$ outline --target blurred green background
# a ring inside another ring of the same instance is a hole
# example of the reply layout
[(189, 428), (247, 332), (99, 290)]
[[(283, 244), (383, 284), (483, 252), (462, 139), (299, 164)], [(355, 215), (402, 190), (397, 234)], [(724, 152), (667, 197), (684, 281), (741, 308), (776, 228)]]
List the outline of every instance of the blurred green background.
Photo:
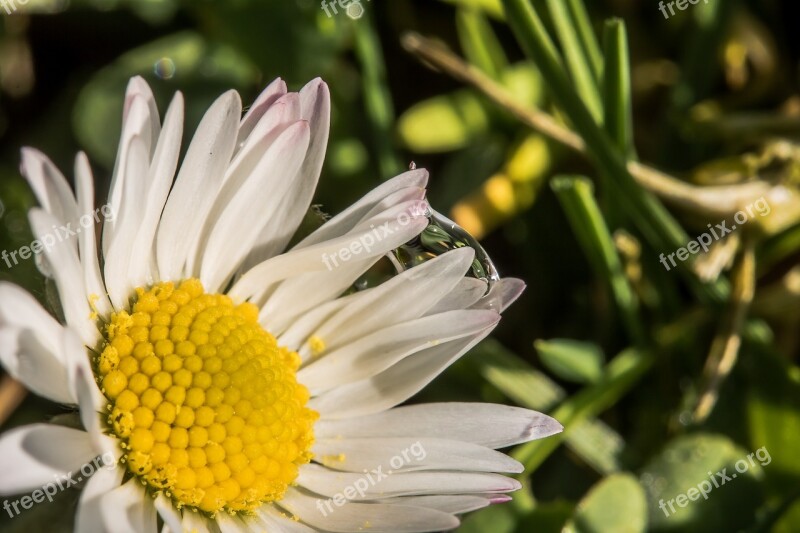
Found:
[[(533, 0), (361, 0), (360, 9), (328, 16), (317, 0), (31, 0), (8, 17), (0, 4), (0, 249), (13, 250), (32, 241), (25, 212), (35, 201), (18, 172), (20, 146), (41, 148), (70, 177), (75, 151), (86, 150), (95, 169), (99, 199), (106, 193), (117, 146), (124, 88), (131, 75), (143, 75), (154, 89), (162, 114), (176, 89), (186, 93), (188, 137), (213, 98), (234, 87), (248, 103), (274, 77), (283, 77), (293, 91), (318, 75), (330, 84), (333, 102), (331, 141), (316, 202), (333, 214), (411, 163), (431, 170), (430, 202), (480, 239), (502, 274), (525, 279), (528, 291), (507, 312), (496, 333), (442, 375), (414, 401), (489, 401), (514, 404), (547, 412), (565, 424), (565, 434), (511, 451), (527, 468), (514, 501), (467, 516), (459, 532), (800, 531), (800, 369), (798, 363), (800, 308), (800, 222), (797, 188), (800, 175), (800, 71), (799, 4), (784, 0), (711, 0), (664, 17), (656, 0)], [(426, 37), (423, 49), (448, 48), (524, 110), (538, 110), (583, 138), (591, 157), (586, 158), (522, 124), (513, 114), (461, 80), (429, 68), (401, 46), (403, 36), (412, 31)], [(772, 209), (717, 244), (708, 256), (667, 271), (658, 261), (746, 205), (729, 200), (748, 185), (766, 193)], [(12, 520), (0, 514), (0, 531), (71, 531), (78, 491), (70, 490)], [(771, 458), (668, 517), (658, 506), (719, 472), (763, 447)], [(0, 262), (0, 278), (21, 284), (48, 303), (52, 297), (33, 260), (12, 269)], [(3, 425), (4, 429), (64, 413), (64, 408), (29, 395)], [(670, 174), (664, 187), (643, 187), (627, 170), (638, 160)]]

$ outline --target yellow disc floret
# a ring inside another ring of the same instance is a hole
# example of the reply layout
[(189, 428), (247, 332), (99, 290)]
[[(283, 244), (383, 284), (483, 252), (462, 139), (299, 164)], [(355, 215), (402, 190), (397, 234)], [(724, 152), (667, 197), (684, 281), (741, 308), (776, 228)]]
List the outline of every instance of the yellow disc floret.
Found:
[(110, 401), (108, 428), (122, 443), (128, 471), (154, 492), (163, 491), (180, 507), (188, 506), (213, 515), (222, 510), (235, 513), (251, 511), (266, 502), (280, 500), (298, 473), (298, 466), (310, 462), (314, 423), (319, 415), (305, 406), (310, 396), (306, 388), (297, 383), (295, 375), (300, 363), (299, 355), (277, 345), (276, 339), (258, 324), (258, 309), (250, 303), (235, 305), (227, 295), (206, 294), (199, 280), (191, 279), (178, 284), (160, 283), (148, 289), (138, 288), (132, 310), (112, 314), (106, 328), (106, 340), (94, 362), (101, 389)]

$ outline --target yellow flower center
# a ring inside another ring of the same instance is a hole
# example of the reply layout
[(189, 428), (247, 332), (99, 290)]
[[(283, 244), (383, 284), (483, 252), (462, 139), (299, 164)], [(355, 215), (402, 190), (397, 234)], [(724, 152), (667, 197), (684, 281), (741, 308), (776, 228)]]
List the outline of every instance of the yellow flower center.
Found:
[(319, 415), (305, 406), (310, 396), (306, 388), (295, 381), (300, 362), (298, 354), (278, 346), (276, 339), (257, 323), (258, 309), (250, 303), (235, 305), (227, 295), (205, 293), (200, 281), (191, 279), (178, 284), (160, 283), (148, 289), (138, 288), (132, 310), (113, 314), (106, 327), (106, 342), (95, 362), (98, 381), (109, 402), (109, 428), (122, 443), (127, 469), (155, 493), (160, 491), (172, 498), (178, 507), (187, 506), (209, 513), (251, 511), (263, 503), (280, 499), (297, 476), (299, 466), (310, 461), (314, 423)]

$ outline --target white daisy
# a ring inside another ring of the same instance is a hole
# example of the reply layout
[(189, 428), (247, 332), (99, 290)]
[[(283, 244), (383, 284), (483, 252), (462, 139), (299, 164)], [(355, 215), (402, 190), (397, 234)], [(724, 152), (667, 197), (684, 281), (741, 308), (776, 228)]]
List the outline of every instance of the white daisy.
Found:
[[(206, 113), (178, 170), (184, 108), (182, 95), (176, 95), (161, 125), (151, 89), (136, 77), (126, 92), (122, 136), (105, 212), (115, 214), (104, 223), (99, 245), (92, 228), (85, 228), (87, 214), (95, 213), (93, 180), (86, 155), (77, 155), (74, 194), (62, 174), (41, 152), (24, 149), (22, 170), (42, 206), (29, 212), (33, 232), (46, 246), (42, 256), (58, 288), (65, 324), (58, 323), (25, 291), (8, 283), (0, 284), (0, 357), (8, 372), (35, 393), (57, 402), (79, 406), (82, 430), (58, 424), (36, 424), (8, 431), (0, 440), (0, 494), (27, 494), (101, 456), (110, 460), (85, 483), (77, 514), (77, 531), (154, 532), (162, 525), (168, 531), (442, 531), (458, 526), (456, 515), (507, 499), (520, 483), (499, 473), (520, 473), (523, 466), (495, 449), (554, 434), (562, 427), (546, 415), (503, 405), (448, 403), (398, 407), (494, 329), (502, 311), (524, 288), (520, 280), (502, 279), (486, 294), (486, 282), (466, 276), (475, 255), (471, 248), (459, 248), (412, 268), (375, 287), (343, 296), (361, 275), (388, 252), (417, 236), (429, 222), (419, 207), (424, 200), (427, 172), (415, 169), (386, 182), (289, 250), (284, 250), (312, 201), (326, 149), (330, 110), (328, 87), (318, 79), (291, 94), (280, 79), (269, 85), (241, 119), (241, 100), (234, 90), (221, 96)], [(55, 240), (50, 235), (60, 227), (82, 229), (73, 238)]]

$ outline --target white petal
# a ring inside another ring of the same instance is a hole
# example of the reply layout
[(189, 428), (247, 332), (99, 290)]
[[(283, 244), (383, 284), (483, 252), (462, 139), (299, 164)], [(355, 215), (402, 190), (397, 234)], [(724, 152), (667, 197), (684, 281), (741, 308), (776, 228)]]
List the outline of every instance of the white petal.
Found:
[[(288, 93), (279, 98), (267, 111), (236, 153), (225, 172), (222, 186), (202, 227), (199, 238), (190, 252), (186, 269), (188, 275), (199, 276), (206, 256), (214, 254), (209, 243), (212, 234), (218, 231), (219, 222), (226, 213), (231, 216), (231, 205), (237, 197), (240, 203), (243, 197), (253, 201), (263, 199), (265, 190), (270, 193), (265, 197), (271, 202), (275, 202), (294, 181), (296, 174), (286, 175), (271, 166), (275, 162), (276, 142), (290, 126), (296, 126), (301, 120), (301, 106), (299, 96), (295, 93)], [(271, 216), (272, 207), (258, 203), (247, 211), (234, 212), (238, 217), (233, 220), (246, 225), (248, 231), (258, 236)], [(254, 221), (249, 217), (243, 221), (242, 212), (256, 213)], [(249, 243), (241, 246), (245, 254), (252, 250), (253, 244)], [(241, 194), (244, 187), (257, 192), (246, 195)], [(291, 164), (291, 161), (281, 161), (281, 165)], [(239, 242), (238, 236), (234, 241)]]
[[(36, 335), (44, 347), (58, 356), (58, 352), (60, 340), (60, 332), (63, 328), (39, 303), (29, 292), (18, 286), (8, 282), (0, 282), (0, 326), (13, 326), (23, 329), (31, 329)], [(59, 355), (58, 360), (65, 361)]]
[[(301, 345), (319, 326), (322, 323), (361, 295), (360, 293), (354, 293), (325, 303), (299, 317), (278, 337), (279, 345), (286, 346), (292, 350), (297, 352)], [(269, 331), (273, 331), (273, 324), (269, 319), (261, 322), (262, 326)]]
[(224, 513), (218, 513), (215, 518), (215, 523), (221, 532), (222, 533), (241, 533), (246, 530), (246, 526), (239, 517), (235, 517), (229, 516)]
[(37, 150), (30, 148), (23, 148), (22, 156), (21, 172), (30, 185), (42, 208), (53, 216), (60, 225), (76, 221), (79, 215), (75, 198), (67, 181), (63, 175), (47, 156)]
[[(256, 266), (239, 279), (229, 292), (232, 297), (243, 300), (249, 299), (258, 305), (264, 297), (272, 283), (304, 273), (322, 271), (326, 269), (325, 258), (339, 253), (342, 248), (348, 247), (376, 231), (368, 225), (368, 220), (366, 227), (357, 227), (349, 234), (311, 246), (293, 250), (268, 260)], [(423, 217), (411, 220), (404, 226), (388, 214), (386, 219), (375, 220), (375, 223), (388, 223), (390, 235), (380, 241), (380, 250), (384, 247), (394, 248), (407, 241), (422, 230), (427, 224), (427, 220)], [(374, 248), (359, 254), (358, 258), (363, 260), (382, 254)]]
[(378, 330), (321, 357), (299, 371), (297, 375), (298, 380), (314, 392), (322, 391), (370, 377), (385, 370), (409, 355), (442, 343), (478, 333), (500, 321), (500, 315), (492, 311), (468, 311), (462, 310), (443, 313), (406, 322)]
[(95, 225), (94, 180), (88, 158), (84, 153), (80, 152), (76, 158), (75, 166), (76, 186), (76, 193), (78, 200), (78, 208), (82, 217), (89, 215), (92, 219), (91, 227), (87, 227), (81, 220), (81, 231), (78, 237), (80, 260), (83, 271), (85, 284), (87, 292), (90, 297), (96, 296), (94, 307), (100, 315), (107, 315), (112, 309), (100, 271)]
[(108, 531), (104, 526), (101, 509), (102, 496), (114, 490), (120, 486), (125, 470), (119, 466), (118, 468), (102, 468), (94, 473), (82, 491), (76, 517), (76, 531), (83, 533), (104, 533)]
[[(208, 253), (208, 240), (216, 228), (218, 221), (229, 208), (232, 201), (237, 195), (241, 197), (241, 189), (246, 186), (254, 187), (253, 181), (263, 182), (265, 169), (274, 179), (260, 185), (260, 190), (253, 196), (257, 199), (262, 198), (264, 190), (271, 193), (266, 197), (275, 200), (273, 191), (276, 185), (283, 188), (291, 184), (295, 176), (276, 176), (274, 170), (269, 168), (267, 159), (272, 159), (272, 155), (268, 154), (270, 149), (289, 126), (294, 125), (301, 120), (301, 105), (299, 96), (295, 93), (289, 93), (282, 96), (265, 112), (232, 160), (225, 173), (224, 183), (204, 224), (198, 246), (189, 257), (188, 272), (198, 276), (202, 264), (204, 255)], [(258, 215), (258, 223), (250, 224), (249, 230), (258, 235), (264, 231), (269, 219), (273, 215), (260, 203), (255, 210)], [(252, 253), (253, 243), (242, 247), (246, 253)]]
[(148, 124), (151, 130), (147, 136), (152, 142), (160, 136), (160, 124), (158, 111), (154, 96), (151, 89), (143, 77), (139, 76), (135, 76), (130, 79), (126, 94), (125, 108), (123, 112), (123, 121), (125, 120), (134, 96), (141, 99), (146, 103), (148, 112)]
[(187, 509), (183, 513), (181, 525), (183, 533), (209, 533), (218, 529), (216, 528), (211, 529), (208, 519), (199, 513)]
[(4, 433), (0, 439), (0, 470), (3, 474), (0, 484), (0, 495), (6, 495), (24, 493), (48, 484), (68, 473), (76, 471), (84, 464), (92, 460), (96, 455), (86, 432), (70, 428), (47, 424), (35, 424), (14, 429)]
[[(292, 517), (278, 510), (272, 505), (267, 504), (259, 508), (255, 511), (257, 516), (266, 527), (266, 531), (274, 531), (282, 533), (313, 533), (317, 530), (311, 528), (297, 521)], [(252, 529), (260, 533), (265, 530), (261, 529)]]
[(315, 460), (332, 469), (350, 472), (362, 472), (383, 464), (385, 471), (455, 470), (462, 471), (520, 473), (524, 470), (520, 463), (504, 454), (479, 445), (448, 439), (422, 438), (366, 438), (316, 439), (313, 448)]
[(155, 507), (158, 513), (164, 522), (166, 527), (174, 533), (181, 533), (181, 513), (175, 509), (170, 499), (161, 493), (155, 498), (154, 503)]
[(321, 326), (316, 333), (332, 350), (377, 329), (420, 317), (432, 307), (446, 294), (456, 286), (467, 270), (474, 257), (474, 251), (467, 247), (446, 253), (421, 265), (408, 270), (381, 285), (367, 295), (348, 306)]
[(34, 393), (57, 402), (66, 403), (76, 403), (67, 386), (67, 375), (66, 370), (62, 363), (41, 345), (30, 330), (24, 330), (11, 326), (0, 329), (0, 361), (12, 377), (23, 384)]
[(466, 277), (459, 281), (458, 285), (436, 304), (427, 314), (433, 314), (451, 310), (464, 309), (468, 308), (478, 302), (481, 298), (486, 293), (487, 283), (477, 278)]
[(295, 93), (288, 93), (280, 97), (267, 111), (233, 157), (225, 173), (224, 184), (231, 182), (234, 190), (242, 185), (252, 174), (256, 166), (263, 157), (265, 152), (280, 134), (289, 126), (301, 120), (301, 105), (299, 96)]
[(316, 493), (331, 497), (349, 487), (362, 487), (350, 500), (367, 500), (412, 495), (491, 493), (505, 493), (517, 490), (522, 486), (517, 480), (497, 474), (477, 472), (397, 472), (389, 475), (387, 465), (375, 465), (368, 473), (355, 473), (334, 471), (314, 464), (302, 466), (297, 479), (298, 484)]
[(289, 489), (280, 504), (299, 517), (305, 522), (320, 530), (338, 532), (367, 531), (378, 533), (405, 533), (447, 531), (456, 528), (460, 521), (452, 515), (427, 508), (398, 505), (347, 502), (342, 506), (337, 506), (332, 502), (327, 502), (331, 507), (326, 506), (326, 501), (318, 499), (294, 489)]
[(248, 109), (240, 124), (237, 146), (242, 145), (266, 112), (278, 99), (287, 93), (286, 83), (281, 78), (277, 78), (267, 86)]
[(478, 309), (494, 309), (501, 313), (519, 297), (525, 289), (525, 285), (523, 281), (515, 278), (503, 278), (495, 282), (489, 294), (484, 297), (478, 302), (471, 307)]
[(377, 216), (382, 212), (390, 209), (399, 204), (405, 204), (410, 202), (407, 212), (408, 215), (414, 217), (428, 217), (430, 213), (430, 206), (425, 198), (427, 190), (416, 187), (407, 187), (394, 192), (390, 194), (376, 204), (363, 216), (362, 220)]
[(117, 533), (145, 533), (149, 532), (156, 533), (157, 529), (157, 514), (151, 499), (146, 493), (144, 488), (138, 479), (133, 478), (123, 485), (102, 496), (100, 504), (102, 517), (106, 531)]
[(249, 265), (254, 265), (279, 253), (285, 248), (301, 223), (309, 208), (318, 182), (327, 147), (330, 124), (330, 95), (327, 85), (318, 78), (308, 83), (300, 92), (301, 110), (301, 117), (309, 123), (311, 130), (308, 152), (301, 168), (296, 185), (292, 187), (281, 205), (281, 209), (276, 210), (262, 231), (254, 248), (257, 252), (251, 254), (248, 258)]
[[(147, 187), (147, 183), (126, 183), (126, 175), (129, 165), (129, 151), (131, 147), (131, 140), (135, 137), (140, 138), (145, 148), (145, 158), (149, 161), (149, 154), (154, 132), (153, 121), (158, 119), (157, 113), (154, 117), (151, 113), (153, 108), (152, 95), (149, 88), (143, 80), (132, 79), (128, 86), (123, 114), (123, 123), (117, 156), (109, 190), (108, 203), (112, 212), (118, 214), (131, 199), (123, 198), (128, 190)], [(116, 217), (106, 221), (103, 227), (102, 244), (103, 255), (107, 257), (115, 237), (118, 221)]]
[(72, 396), (77, 399), (82, 423), (89, 435), (96, 452), (104, 456), (108, 455), (118, 460), (121, 455), (115, 439), (104, 434), (100, 421), (107, 401), (95, 382), (87, 352), (77, 335), (69, 329), (65, 328), (62, 335), (62, 350), (68, 359), (69, 384)]
[[(205, 253), (201, 266), (201, 280), (208, 291), (216, 291), (229, 279), (255, 243), (260, 231), (272, 212), (281, 208), (280, 203), (298, 172), (307, 151), (310, 133), (307, 121), (300, 121), (286, 129), (270, 147), (255, 170), (251, 178), (247, 180), (231, 199), (221, 216), (215, 222), (214, 228), (205, 247)], [(270, 195), (265, 198), (258, 194), (266, 189)]]
[(318, 439), (328, 438), (383, 437), (432, 437), (459, 440), (497, 449), (553, 435), (562, 431), (563, 427), (549, 416), (520, 407), (483, 403), (464, 403), (454, 402), (406, 406), (366, 417), (331, 421), (321, 420), (315, 425), (315, 434)]
[(60, 344), (63, 327), (50, 316), (28, 292), (10, 283), (2, 282), (0, 286), (0, 360), (10, 375), (35, 393), (57, 402), (66, 403), (76, 403), (76, 399), (69, 388), (66, 359)]
[(115, 213), (115, 231), (106, 253), (104, 267), (106, 287), (112, 303), (117, 309), (125, 308), (133, 292), (134, 285), (128, 273), (132, 261), (140, 258), (132, 258), (133, 246), (140, 228), (145, 210), (147, 177), (149, 161), (146, 145), (140, 136), (133, 136), (127, 148), (123, 178), (124, 197), (119, 211)]
[(382, 500), (383, 502), (393, 504), (425, 507), (438, 510), (443, 512), (455, 514), (461, 514), (474, 511), (486, 507), (491, 504), (510, 502), (511, 497), (503, 494), (489, 496), (467, 495), (440, 495), (418, 496), (409, 496)]
[[(95, 325), (90, 318), (90, 313), (83, 275), (75, 246), (70, 245), (69, 240), (62, 240), (44, 248), (45, 259), (52, 265), (56, 265), (53, 269), (54, 278), (57, 285), (61, 304), (68, 324), (79, 332), (84, 343), (88, 345), (94, 345), (100, 334)], [(34, 235), (43, 242), (49, 237), (53, 238), (52, 228), (58, 225), (56, 219), (46, 212), (38, 208), (34, 208), (29, 211), (29, 218)]]
[[(330, 271), (315, 272), (295, 276), (281, 282), (262, 307), (263, 325), (274, 335), (279, 336), (290, 328), (294, 329), (297, 324), (305, 319), (308, 315), (316, 313), (318, 309), (325, 307), (333, 301), (340, 300), (339, 296), (345, 292), (370, 268), (382, 258), (382, 254), (373, 256), (366, 260), (351, 260)], [(313, 328), (319, 327), (319, 322)], [(304, 336), (298, 342), (305, 340)], [(310, 335), (310, 330), (306, 336)]]
[(270, 324), (281, 331), (302, 314), (341, 294), (386, 253), (393, 249), (383, 239), (382, 221), (394, 219), (398, 222), (401, 215), (420, 218), (420, 225), (426, 219), (418, 213), (418, 204), (425, 191), (421, 189), (402, 189), (399, 196), (393, 194), (386, 198), (372, 216), (368, 216), (360, 221), (359, 227), (375, 227), (374, 233), (363, 235), (365, 242), (358, 245), (369, 244), (376, 254), (371, 261), (359, 261), (351, 259), (346, 262), (340, 262), (341, 250), (332, 257), (325, 256), (323, 259), (329, 271), (294, 277), (283, 282), (270, 297), (264, 308), (264, 315), (276, 317)]
[(223, 181), (224, 173), (234, 149), (241, 110), (241, 102), (236, 91), (230, 91), (217, 99), (204, 116), (190, 145), (166, 205), (158, 232), (157, 242), (158, 268), (162, 279), (177, 280), (183, 278), (184, 267), (199, 235), (200, 231)]
[(388, 196), (397, 191), (407, 188), (413, 188), (424, 189), (428, 179), (428, 172), (423, 169), (416, 169), (402, 174), (382, 184), (368, 193), (357, 202), (349, 207), (344, 211), (331, 219), (327, 223), (300, 242), (295, 249), (304, 248), (347, 233), (363, 220), (363, 217)]
[(154, 154), (148, 170), (147, 182), (149, 186), (144, 202), (141, 225), (138, 229), (134, 242), (130, 244), (132, 248), (131, 256), (132, 262), (128, 270), (128, 275), (133, 286), (139, 286), (150, 283), (159, 278), (158, 273), (150, 271), (156, 263), (154, 243), (158, 226), (175, 174), (178, 162), (183, 131), (184, 113), (184, 101), (181, 93), (177, 93), (167, 111), (162, 132), (158, 139)]
[(493, 328), (488, 328), (481, 333), (426, 349), (404, 359), (389, 369), (368, 379), (340, 387), (310, 400), (308, 406), (320, 413), (321, 418), (343, 418), (371, 414), (391, 408), (408, 399), (427, 385), (440, 373), (490, 333)]

